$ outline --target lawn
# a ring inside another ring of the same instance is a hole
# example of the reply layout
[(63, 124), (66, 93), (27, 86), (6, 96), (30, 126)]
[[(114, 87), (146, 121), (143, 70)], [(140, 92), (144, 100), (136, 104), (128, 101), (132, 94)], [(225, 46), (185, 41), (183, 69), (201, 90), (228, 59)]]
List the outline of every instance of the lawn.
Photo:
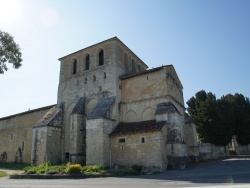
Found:
[(26, 167), (30, 165), (28, 164), (21, 164), (7, 163), (3, 163), (5, 164), (0, 163), (0, 168), (4, 169), (15, 170), (24, 170), (22, 169)]
[(0, 177), (8, 176), (8, 174), (2, 171), (0, 171)]

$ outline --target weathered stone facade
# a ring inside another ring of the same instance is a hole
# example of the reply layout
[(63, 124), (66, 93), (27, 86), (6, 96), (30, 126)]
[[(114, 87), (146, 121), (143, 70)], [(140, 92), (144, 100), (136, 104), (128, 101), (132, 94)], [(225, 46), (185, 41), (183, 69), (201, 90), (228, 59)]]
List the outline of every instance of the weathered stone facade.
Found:
[(0, 118), (0, 155), (4, 155), (6, 156), (1, 158), (0, 162), (14, 162), (21, 163), (19, 162), (27, 163), (31, 163), (32, 138), (33, 131), (32, 130), (32, 126), (41, 118), (46, 114), (48, 110), (54, 106), (49, 106), (41, 108), (34, 110), (32, 110), (18, 114), (2, 118)]
[[(21, 146), (22, 139), (28, 142), (23, 153), (23, 162), (38, 164), (48, 160), (54, 163), (69, 161), (73, 163), (92, 164), (101, 164), (105, 166), (118, 167), (138, 165), (155, 170), (165, 170), (168, 164), (168, 156), (172, 159), (177, 167), (185, 167), (188, 160), (189, 151), (185, 134), (188, 133), (188, 139), (190, 144), (195, 145), (196, 140), (189, 138), (197, 136), (192, 127), (185, 126), (185, 111), (182, 85), (173, 66), (169, 65), (147, 70), (147, 65), (116, 37), (115, 37), (62, 57), (58, 60), (61, 62), (57, 105), (42, 113), (38, 110), (33, 113), (27, 113), (27, 119), (22, 123), (13, 124), (15, 117), (8, 117), (0, 119), (0, 153), (8, 155), (6, 162), (11, 162), (9, 155), (13, 159), (16, 155), (12, 152)], [(14, 133), (22, 137), (15, 143), (10, 143), (8, 148), (2, 143), (7, 141), (9, 133)], [(18, 134), (17, 130), (23, 126), (27, 129), (26, 134)], [(20, 119), (23, 115), (16, 115)], [(39, 117), (34, 113), (40, 113)]]

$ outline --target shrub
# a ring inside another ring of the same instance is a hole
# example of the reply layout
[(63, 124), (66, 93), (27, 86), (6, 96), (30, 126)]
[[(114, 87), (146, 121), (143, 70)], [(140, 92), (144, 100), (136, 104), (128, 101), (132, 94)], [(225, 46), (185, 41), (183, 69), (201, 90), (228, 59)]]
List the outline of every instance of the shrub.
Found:
[(85, 166), (83, 167), (83, 171), (88, 172), (98, 172), (102, 170), (103, 170), (102, 165), (100, 164), (98, 165), (93, 165)]
[(36, 174), (36, 168), (30, 168), (26, 171), (24, 172), (27, 174)]
[(28, 171), (33, 168), (36, 168), (33, 166), (27, 166), (24, 168), (23, 169), (25, 172), (26, 174), (27, 172)]
[(43, 163), (36, 167), (36, 174), (42, 174), (46, 173), (49, 169), (49, 168), (51, 165), (51, 164), (48, 160), (48, 162)]
[(69, 165), (69, 168), (67, 169), (67, 173), (70, 174), (76, 174), (81, 173), (82, 170), (82, 166), (79, 164), (73, 164)]
[(49, 171), (56, 171), (61, 174), (66, 173), (66, 167), (63, 165), (53, 165), (55, 166), (50, 166), (48, 172), (47, 171), (47, 175)]
[(37, 166), (27, 166), (22, 170), (24, 170), (26, 174), (47, 174), (56, 173), (54, 172), (62, 174), (67, 173), (68, 168), (69, 170), (70, 163), (63, 165), (57, 165), (51, 166), (51, 163), (49, 162), (45, 162), (47, 163), (43, 163)]
[(57, 170), (51, 170), (47, 171), (47, 174), (59, 174), (59, 171)]
[(82, 170), (83, 173), (87, 175), (98, 173), (101, 173), (102, 174), (107, 172), (104, 170), (102, 165), (100, 164), (96, 165), (94, 165), (84, 166)]
[(48, 160), (48, 162), (43, 163), (37, 166), (27, 166), (22, 170), (24, 170), (26, 174), (43, 174), (47, 173), (50, 169), (51, 168), (52, 168), (51, 164)]

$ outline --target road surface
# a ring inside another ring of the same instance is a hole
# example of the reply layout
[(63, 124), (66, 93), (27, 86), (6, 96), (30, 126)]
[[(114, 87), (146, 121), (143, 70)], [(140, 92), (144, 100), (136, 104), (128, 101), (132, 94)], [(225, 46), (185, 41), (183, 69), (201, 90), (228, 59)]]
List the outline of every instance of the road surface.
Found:
[(215, 160), (199, 164), (199, 165), (194, 168), (190, 168), (185, 170), (173, 170), (153, 175), (145, 175), (130, 177), (117, 177), (100, 178), (78, 179), (55, 179), (51, 180), (7, 179), (0, 179), (0, 188), (69, 188), (100, 188), (98, 187), (107, 188), (135, 188), (133, 187), (139, 188), (178, 187), (246, 187), (250, 187), (250, 156), (246, 156), (242, 157), (236, 157), (228, 159)]

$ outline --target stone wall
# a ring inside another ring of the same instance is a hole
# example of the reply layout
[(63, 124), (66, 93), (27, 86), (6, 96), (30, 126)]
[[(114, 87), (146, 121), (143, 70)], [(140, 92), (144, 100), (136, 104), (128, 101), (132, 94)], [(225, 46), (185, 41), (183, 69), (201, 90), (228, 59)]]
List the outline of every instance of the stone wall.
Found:
[(32, 127), (38, 120), (44, 116), (44, 114), (53, 106), (49, 106), (47, 107), (40, 108), (38, 109), (32, 110), (18, 114), (0, 119), (0, 139), (1, 137), (0, 146), (0, 155), (5, 152), (7, 154), (7, 158), (6, 162), (11, 162), (9, 163), (16, 162), (31, 163), (31, 159), (32, 137)]
[(161, 131), (142, 133), (131, 134), (120, 136), (111, 136), (111, 150), (112, 148), (111, 159), (112, 167), (130, 167), (134, 165), (142, 165), (146, 169), (150, 169), (154, 171), (158, 171), (165, 170), (167, 166), (167, 162), (166, 139), (166, 135), (167, 133), (166, 126), (164, 126)]
[[(90, 99), (94, 97), (91, 96), (105, 91), (111, 95), (116, 95), (119, 80), (119, 76), (121, 76), (127, 73), (123, 56), (125, 52), (128, 57), (128, 61), (134, 59), (137, 63), (141, 65), (143, 71), (147, 67), (137, 56), (118, 40), (112, 39), (103, 42), (89, 47), (74, 53), (66, 56), (60, 59), (61, 62), (60, 77), (58, 95), (58, 105), (62, 102), (68, 103), (68, 101), (72, 101), (77, 100), (79, 96), (84, 96)], [(104, 65), (100, 66), (98, 64), (98, 54), (100, 50), (104, 50)], [(71, 68), (73, 60), (77, 60), (77, 70), (76, 74), (72, 74)], [(90, 65), (89, 70), (85, 70), (85, 59), (86, 55), (90, 55)], [(67, 109), (67, 103), (66, 106)]]
[[(167, 143), (166, 148), (168, 155), (173, 157), (174, 162), (177, 167), (177, 164), (180, 168), (184, 168), (187, 162), (187, 150), (184, 133), (184, 103), (181, 83), (172, 65), (168, 66), (165, 66), (146, 71), (138, 75), (124, 76), (121, 81), (122, 85), (121, 100), (121, 115), (122, 113), (121, 122), (135, 122), (156, 119), (158, 122), (163, 121), (167, 121), (167, 133), (165, 136), (167, 139)], [(157, 109), (159, 104), (166, 104), (166, 109), (169, 108), (168, 103), (174, 110), (174, 112), (169, 112), (157, 114)]]
[(35, 165), (43, 163), (45, 161), (47, 161), (46, 147), (47, 145), (47, 127), (41, 127), (38, 129), (33, 129), (33, 137), (31, 142), (32, 144), (32, 152), (30, 153), (31, 155), (31, 163)]
[(116, 66), (121, 68), (118, 68), (125, 71), (121, 74), (118, 75), (121, 76), (125, 74), (128, 74), (137, 72), (137, 73), (145, 71), (148, 68), (146, 64), (129, 49), (128, 48), (128, 47), (123, 44), (122, 45), (117, 43), (117, 64), (119, 66)]
[[(161, 67), (154, 70), (149, 70), (142, 74), (134, 76), (123, 77), (121, 81), (121, 89), (122, 87), (121, 96), (121, 121), (124, 122), (142, 121), (155, 119), (155, 115), (156, 105), (164, 102), (171, 101), (176, 107), (181, 114), (184, 115), (184, 106), (183, 101), (182, 86), (179, 82), (178, 77), (174, 76), (174, 71), (172, 66), (168, 66), (164, 67)], [(171, 75), (172, 72), (173, 76), (166, 76)]]
[(161, 70), (158, 70), (139, 75), (138, 76), (130, 77), (122, 79), (122, 102), (130, 102), (138, 100), (154, 98), (162, 96), (164, 96), (168, 93), (166, 77), (166, 73), (165, 73), (164, 69), (159, 69)]
[[(149, 70), (144, 62), (116, 37), (107, 40), (70, 54), (59, 59), (61, 64), (58, 91), (57, 107), (54, 112), (44, 118), (40, 123), (34, 126), (33, 133), (31, 128), (45, 113), (40, 113), (39, 117), (35, 114), (23, 121), (22, 117), (18, 123), (12, 123), (17, 120), (4, 120), (0, 122), (3, 123), (2, 127), (9, 127), (0, 132), (6, 141), (15, 139), (11, 145), (11, 149), (4, 146), (2, 153), (6, 152), (9, 157), (21, 160), (21, 156), (29, 163), (31, 159), (36, 165), (49, 160), (53, 163), (57, 163), (66, 161), (86, 163), (89, 164), (101, 164), (105, 166), (115, 165), (130, 166), (136, 163), (150, 167), (155, 167), (161, 170), (166, 168), (167, 164), (167, 155), (173, 155), (176, 157), (186, 157), (186, 150), (184, 132), (184, 103), (182, 89), (182, 85), (172, 65), (164, 66)], [(126, 136), (126, 141), (125, 145), (116, 142), (118, 138), (112, 137), (110, 142), (109, 135), (120, 122), (141, 122), (155, 119), (158, 121), (167, 121), (167, 125), (160, 131), (136, 134)], [(111, 97), (115, 97), (112, 106), (106, 111), (106, 115), (101, 117), (91, 117), (92, 113), (101, 102)], [(156, 115), (157, 105), (161, 104), (169, 102), (175, 106), (177, 112), (170, 117), (169, 114), (161, 115)], [(103, 64), (99, 65), (99, 53), (103, 51)], [(73, 111), (77, 106), (78, 103), (82, 108), (79, 112), (73, 113)], [(11, 131), (15, 133), (19, 128), (22, 136), (11, 134)], [(89, 68), (86, 68), (86, 57), (89, 57)], [(138, 142), (144, 137), (145, 144)], [(175, 135), (175, 141), (168, 141)], [(189, 142), (193, 142), (190, 137)]]
[(38, 165), (44, 162), (50, 161), (53, 164), (58, 164), (62, 162), (62, 129), (63, 115), (62, 117), (63, 108), (59, 109), (60, 108), (53, 107), (35, 124), (33, 126), (32, 142), (31, 159), (31, 163), (35, 165)]
[[(59, 59), (61, 63), (59, 84), (58, 91), (58, 98), (57, 102), (58, 106), (63, 103), (65, 107), (65, 121), (63, 125), (63, 153), (65, 154), (75, 152), (79, 146), (78, 142), (74, 144), (76, 140), (72, 141), (72, 133), (76, 131), (70, 130), (71, 124), (71, 112), (81, 97), (85, 97), (85, 116), (88, 116), (101, 99), (116, 95), (116, 100), (111, 113), (117, 124), (120, 118), (120, 115), (118, 103), (121, 99), (120, 75), (121, 76), (128, 73), (132, 73), (132, 59), (136, 67), (135, 71), (139, 72), (139, 64), (141, 71), (146, 70), (147, 67), (128, 47), (121, 42), (118, 38), (115, 37), (110, 39), (68, 55)], [(104, 53), (104, 64), (100, 66), (99, 63), (99, 53), (102, 49)], [(77, 69), (76, 74), (72, 74), (73, 62), (77, 59)], [(89, 54), (89, 70), (86, 70), (86, 58)], [(78, 146), (74, 145), (78, 143)]]
[(202, 160), (212, 159), (217, 158), (224, 157), (229, 155), (229, 150), (228, 152), (227, 147), (221, 146), (216, 146), (212, 144), (208, 143), (203, 143), (199, 145), (199, 158)]
[(86, 118), (79, 114), (74, 114), (72, 115), (71, 115), (70, 134), (70, 151), (69, 149), (70, 157), (70, 162), (75, 163), (85, 164), (86, 162)]
[(187, 146), (187, 151), (189, 159), (189, 162), (196, 162), (198, 160), (199, 152), (198, 140), (196, 128), (195, 124), (191, 121), (186, 121), (184, 127), (184, 133), (185, 139)]
[(230, 142), (229, 147), (230, 153), (235, 154), (249, 154), (250, 152), (250, 144), (248, 145), (242, 145), (238, 144), (237, 140), (237, 136), (235, 134), (232, 138), (231, 143)]
[(87, 119), (86, 126), (86, 131), (87, 133), (86, 138), (86, 142), (87, 146), (86, 151), (87, 156), (86, 157), (86, 164), (89, 165), (97, 164), (101, 164), (105, 167), (110, 166), (110, 144), (109, 135), (116, 125), (114, 121), (106, 119)]
[(184, 130), (185, 136), (185, 140), (188, 146), (198, 146), (198, 139), (197, 134), (196, 127), (194, 123), (190, 122), (191, 123), (185, 123)]
[(33, 130), (32, 149), (31, 156), (31, 160), (32, 164), (37, 165), (41, 164), (41, 163), (49, 161), (53, 164), (59, 164), (62, 162), (61, 153), (61, 128), (59, 127), (55, 127), (43, 126), (45, 127), (34, 128)]
[(250, 152), (250, 144), (248, 145), (238, 145), (236, 151), (236, 153), (240, 155), (249, 154)]

